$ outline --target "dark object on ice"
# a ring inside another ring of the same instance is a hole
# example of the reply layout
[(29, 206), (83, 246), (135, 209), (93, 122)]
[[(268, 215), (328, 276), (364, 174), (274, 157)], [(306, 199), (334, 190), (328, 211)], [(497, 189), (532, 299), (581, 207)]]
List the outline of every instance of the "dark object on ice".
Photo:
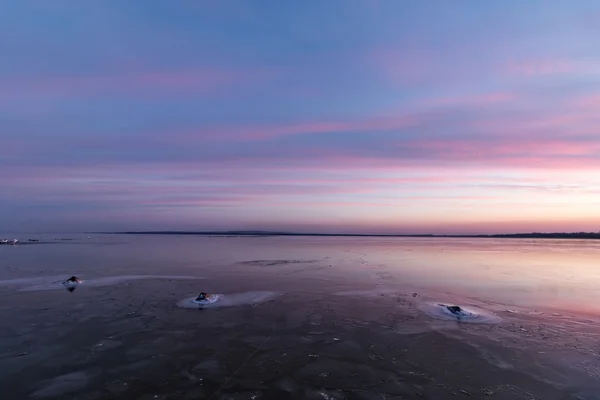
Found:
[(203, 301), (207, 299), (208, 294), (204, 292), (201, 292), (196, 299), (196, 301)]
[(460, 314), (462, 311), (462, 309), (458, 306), (446, 306), (449, 311), (454, 314), (458, 316), (460, 316)]
[(418, 292), (417, 294), (416, 292), (412, 294), (413, 297), (417, 297), (418, 296)]
[(81, 281), (80, 279), (75, 276), (71, 276), (71, 277), (64, 281), (63, 284), (69, 292), (73, 292)]

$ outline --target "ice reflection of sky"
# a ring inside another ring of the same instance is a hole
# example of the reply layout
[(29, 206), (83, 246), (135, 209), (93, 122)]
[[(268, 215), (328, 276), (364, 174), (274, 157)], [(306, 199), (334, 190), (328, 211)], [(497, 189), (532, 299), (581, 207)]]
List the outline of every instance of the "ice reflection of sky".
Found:
[(584, 311), (600, 310), (600, 306), (589, 304), (589, 299), (594, 297), (600, 290), (600, 243), (593, 241), (556, 240), (476, 239), (424, 239), (408, 241), (388, 249), (372, 249), (369, 254), (395, 276), (416, 285), (450, 291), (494, 301), (507, 302), (511, 304), (539, 307), (548, 306), (560, 308), (577, 309)]
[[(600, 314), (600, 306), (591, 301), (600, 291), (600, 241), (559, 240), (388, 238), (276, 237), (248, 238), (215, 238), (188, 236), (104, 236), (68, 243), (0, 247), (0, 281), (27, 279), (41, 287), (65, 279), (74, 274), (86, 280), (86, 288), (99, 284), (119, 284), (124, 279), (144, 275), (206, 277), (198, 290), (226, 293), (269, 290), (283, 292), (297, 291), (318, 292), (323, 288), (318, 283), (326, 283), (331, 291), (383, 289), (406, 291), (419, 290), (430, 293), (444, 293), (506, 304), (508, 308), (532, 308), (547, 307)], [(216, 276), (229, 280), (228, 287), (210, 286)], [(295, 262), (269, 262), (268, 266), (243, 263), (256, 260), (286, 260)], [(26, 285), (2, 285), (2, 291)], [(443, 296), (432, 300), (445, 300)]]

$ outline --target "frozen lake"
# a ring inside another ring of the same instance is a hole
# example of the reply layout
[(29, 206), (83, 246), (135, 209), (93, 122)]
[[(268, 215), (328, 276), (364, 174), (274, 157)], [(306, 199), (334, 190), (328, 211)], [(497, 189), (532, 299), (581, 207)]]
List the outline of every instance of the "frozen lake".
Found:
[[(39, 243), (0, 247), (0, 384), (4, 398), (67, 398), (88, 399), (116, 398), (311, 399), (444, 398), (541, 399), (597, 399), (600, 392), (600, 304), (594, 301), (600, 291), (600, 242), (577, 240), (400, 238), (140, 236), (124, 235), (66, 235), (38, 235)], [(208, 307), (192, 303), (200, 291), (219, 294), (219, 300)], [(71, 294), (60, 283), (73, 274), (84, 280)], [(461, 319), (447, 310), (447, 305), (461, 306)]]

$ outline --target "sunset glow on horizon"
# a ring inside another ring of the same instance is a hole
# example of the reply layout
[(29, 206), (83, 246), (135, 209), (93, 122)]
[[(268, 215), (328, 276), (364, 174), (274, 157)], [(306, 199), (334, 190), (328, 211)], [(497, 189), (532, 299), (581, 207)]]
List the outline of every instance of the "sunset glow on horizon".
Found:
[(389, 0), (344, 0), (292, 2), (243, 0), (96, 2), (22, 0), (0, 4), (0, 157), (0, 221), (5, 231), (204, 230), (276, 230), (337, 233), (483, 233), (581, 231), (600, 231), (600, 3), (596, 1), (404, 2)]

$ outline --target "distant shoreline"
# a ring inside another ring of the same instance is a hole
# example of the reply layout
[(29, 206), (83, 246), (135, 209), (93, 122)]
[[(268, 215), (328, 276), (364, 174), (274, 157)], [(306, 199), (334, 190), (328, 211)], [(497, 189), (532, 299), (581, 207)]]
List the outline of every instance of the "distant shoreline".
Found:
[[(304, 233), (282, 232), (254, 231), (226, 231), (222, 232), (216, 231), (128, 231), (124, 232), (110, 232), (112, 234), (137, 235), (184, 235), (207, 236), (222, 236), (237, 237), (241, 236), (254, 237), (281, 236), (318, 237), (387, 237), (392, 238), (396, 237), (419, 238), (520, 238), (543, 239), (600, 239), (600, 232), (552, 233), (523, 233), (501, 234), (492, 234), (486, 235), (482, 234), (460, 235), (424, 234), (356, 234), (348, 233), (344, 234), (326, 233)], [(102, 233), (109, 233), (109, 232), (99, 232)]]

